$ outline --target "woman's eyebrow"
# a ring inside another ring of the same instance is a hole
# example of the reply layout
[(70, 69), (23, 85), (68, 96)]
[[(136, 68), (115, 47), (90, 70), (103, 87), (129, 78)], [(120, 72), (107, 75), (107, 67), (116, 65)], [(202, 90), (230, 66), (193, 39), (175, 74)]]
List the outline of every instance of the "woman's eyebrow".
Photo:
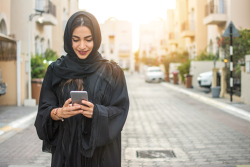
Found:
[(80, 38), (80, 37), (73, 35), (71, 36), (73, 37)]
[(88, 38), (93, 36), (91, 35), (87, 36), (83, 38)]
[[(83, 38), (88, 38), (93, 36), (91, 35), (87, 36)], [(73, 35), (72, 36), (72, 37), (79, 38), (80, 38), (80, 37)]]

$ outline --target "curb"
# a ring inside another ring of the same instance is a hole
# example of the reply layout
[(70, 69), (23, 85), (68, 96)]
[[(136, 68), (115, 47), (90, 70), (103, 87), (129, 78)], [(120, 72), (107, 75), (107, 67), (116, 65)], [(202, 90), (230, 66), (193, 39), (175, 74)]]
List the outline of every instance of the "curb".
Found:
[(208, 104), (222, 110), (223, 111), (238, 117), (242, 119), (244, 119), (250, 122), (250, 114), (249, 112), (227, 104), (220, 102), (217, 101), (210, 98), (205, 97), (201, 95), (194, 93), (182, 88), (179, 88), (171, 84), (167, 83), (161, 83), (161, 85), (165, 86), (180, 92), (189, 96), (204, 103)]
[(20, 131), (24, 129), (31, 124), (29, 123), (28, 122), (32, 120), (36, 117), (37, 113), (37, 111), (35, 111), (31, 113), (12, 122), (5, 126), (0, 128), (0, 136), (10, 131)]

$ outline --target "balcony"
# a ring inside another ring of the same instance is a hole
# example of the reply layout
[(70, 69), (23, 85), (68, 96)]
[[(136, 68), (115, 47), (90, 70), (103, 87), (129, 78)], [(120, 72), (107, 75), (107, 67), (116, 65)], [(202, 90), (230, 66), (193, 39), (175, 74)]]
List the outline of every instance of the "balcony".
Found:
[(225, 23), (226, 23), (227, 19), (226, 9), (225, 0), (211, 0), (205, 7), (205, 18), (203, 20), (203, 24), (206, 25), (219, 25)]
[(36, 22), (37, 22), (43, 25), (57, 25), (56, 12), (56, 6), (49, 0), (36, 0), (36, 9), (40, 10), (45, 11), (42, 15), (42, 21), (41, 18), (37, 18)]
[(184, 37), (194, 37), (195, 36), (195, 32), (194, 29), (195, 31), (195, 26), (194, 21), (189, 21), (191, 22), (183, 22), (182, 25), (181, 29), (182, 27), (181, 32), (182, 30), (181, 36)]
[(118, 52), (118, 56), (121, 58), (129, 58), (130, 56), (130, 51), (128, 50), (119, 50)]
[(178, 45), (178, 41), (176, 39), (175, 34), (176, 33), (172, 32), (170, 33), (169, 34), (169, 44), (172, 45)]

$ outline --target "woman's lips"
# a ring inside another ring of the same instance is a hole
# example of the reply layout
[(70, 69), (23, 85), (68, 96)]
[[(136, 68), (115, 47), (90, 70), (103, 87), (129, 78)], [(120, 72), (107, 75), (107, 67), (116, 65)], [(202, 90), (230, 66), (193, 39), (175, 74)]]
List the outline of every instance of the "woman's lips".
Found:
[(78, 50), (79, 54), (84, 55), (86, 55), (88, 51), (79, 51)]

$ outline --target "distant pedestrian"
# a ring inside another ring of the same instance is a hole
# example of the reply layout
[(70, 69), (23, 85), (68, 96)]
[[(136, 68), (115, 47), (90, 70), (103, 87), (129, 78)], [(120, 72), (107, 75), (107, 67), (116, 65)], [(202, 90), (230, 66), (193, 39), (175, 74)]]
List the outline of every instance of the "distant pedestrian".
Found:
[[(48, 67), (43, 83), (41, 91), (37, 117), (35, 123), (36, 130), (39, 137), (43, 142), (43, 151), (52, 153), (52, 158), (51, 167), (117, 167), (121, 166), (121, 132), (127, 117), (129, 106), (129, 101), (124, 73), (120, 67), (115, 63), (102, 58), (101, 54), (97, 51), (101, 43), (101, 34), (99, 25), (95, 17), (88, 12), (80, 11), (72, 15), (69, 19), (67, 23), (64, 35), (64, 49), (67, 55), (60, 58)], [(70, 91), (73, 90), (79, 91), (83, 90), (88, 92), (88, 101), (82, 101), (83, 105), (77, 104), (71, 105)]]

